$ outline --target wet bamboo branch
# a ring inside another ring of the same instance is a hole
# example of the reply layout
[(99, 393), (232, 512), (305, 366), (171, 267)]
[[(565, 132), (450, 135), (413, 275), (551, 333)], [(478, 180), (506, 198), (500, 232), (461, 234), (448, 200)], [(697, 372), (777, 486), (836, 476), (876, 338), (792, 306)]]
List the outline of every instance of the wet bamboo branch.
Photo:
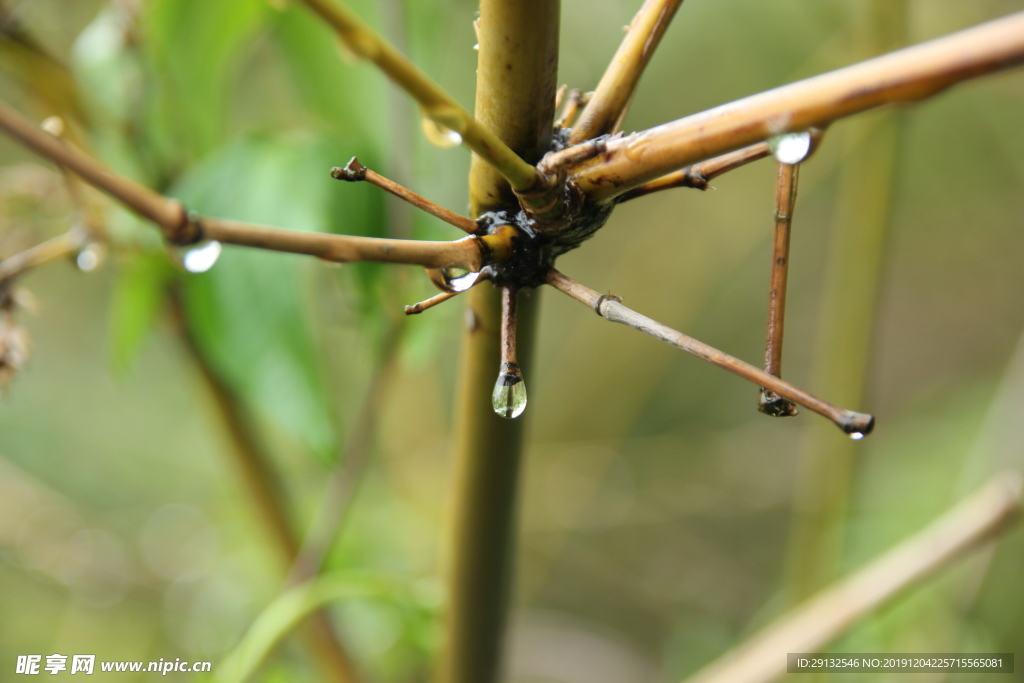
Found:
[(507, 239), (501, 236), (468, 237), (450, 242), (436, 242), (374, 238), (289, 230), (224, 219), (197, 216), (186, 211), (183, 205), (113, 171), (91, 156), (42, 130), (0, 101), (0, 128), (32, 150), (77, 174), (89, 183), (120, 201), (133, 211), (156, 224), (170, 243), (187, 245), (203, 239), (216, 240), (225, 243), (314, 256), (333, 262), (373, 261), (422, 265), (429, 268), (450, 267), (476, 271), (489, 263), (508, 259), (511, 247)]
[(344, 168), (335, 167), (330, 170), (333, 178), (352, 182), (365, 181), (383, 189), (416, 207), (468, 233), (472, 234), (476, 232), (479, 226), (475, 221), (455, 213), (433, 202), (362, 165), (354, 156)]
[(31, 269), (76, 253), (84, 244), (86, 236), (83, 230), (74, 229), (14, 255), (0, 263), (0, 282), (6, 281)]
[(533, 187), (536, 181), (535, 169), (518, 155), (487, 126), (485, 121), (478, 121), (443, 89), (342, 3), (335, 0), (303, 0), (301, 1), (335, 30), (348, 49), (357, 56), (372, 61), (393, 81), (420, 104), (424, 116), (438, 124), (459, 134), (466, 145), (498, 172), (517, 190), (526, 191)]
[(784, 86), (610, 142), (606, 154), (583, 166), (572, 179), (593, 200), (606, 201), (671, 171), (786, 132), (800, 131), (886, 104), (917, 101), (931, 96), (961, 81), (1008, 68), (1024, 62), (1024, 11), (1010, 16), (812, 78)]
[(786, 653), (813, 653), (819, 651), (845, 632), (859, 620), (965, 555), (983, 546), (1008, 528), (1018, 517), (1021, 507), (1021, 474), (1007, 471), (994, 477), (979, 490), (923, 530), (912, 536), (851, 575), (819, 593), (689, 679), (686, 683), (768, 683), (784, 676), (787, 670)]
[[(766, 373), (781, 378), (782, 358), (792, 215), (794, 211), (798, 185), (799, 164), (779, 163), (776, 189), (772, 260), (770, 280), (764, 369)], [(774, 416), (793, 416), (797, 414), (796, 406), (790, 401), (763, 387), (759, 399), (759, 411)]]
[(612, 132), (615, 125), (623, 117), (642, 74), (682, 1), (678, 0), (646, 0), (631, 23), (626, 36), (606, 70), (593, 95), (581, 115), (578, 123), (573, 129), (569, 144), (576, 144)]
[(616, 199), (619, 203), (664, 190), (685, 187), (703, 190), (709, 189), (711, 180), (723, 174), (770, 155), (771, 150), (767, 142), (761, 142), (693, 165), (644, 184), (621, 195)]
[(767, 388), (831, 420), (846, 433), (858, 439), (871, 432), (874, 426), (874, 419), (871, 415), (843, 409), (826, 402), (762, 370), (625, 307), (616, 297), (600, 294), (554, 270), (549, 271), (546, 283), (590, 307), (601, 316), (611, 321), (623, 324), (683, 350), (752, 382)]

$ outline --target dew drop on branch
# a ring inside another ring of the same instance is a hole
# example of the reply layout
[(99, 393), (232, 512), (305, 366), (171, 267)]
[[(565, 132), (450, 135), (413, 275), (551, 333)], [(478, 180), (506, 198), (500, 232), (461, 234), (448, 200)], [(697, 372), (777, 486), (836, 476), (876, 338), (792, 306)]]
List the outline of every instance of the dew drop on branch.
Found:
[(862, 432), (853, 432), (848, 435), (853, 440), (858, 441), (863, 439), (866, 435)]
[(768, 140), (769, 146), (776, 159), (781, 163), (790, 164), (798, 164), (806, 158), (810, 150), (811, 144), (811, 134), (806, 131), (801, 132), (789, 133), (773, 137)]
[(201, 243), (187, 249), (182, 256), (182, 264), (185, 269), (192, 273), (201, 273), (209, 271), (216, 263), (222, 251), (222, 246), (220, 242), (214, 240)]
[(105, 255), (105, 249), (102, 244), (92, 242), (87, 244), (78, 251), (75, 257), (75, 264), (80, 271), (85, 272), (91, 272), (98, 268), (103, 262)]
[(519, 417), (524, 411), (527, 403), (527, 397), (525, 385), (522, 374), (518, 367), (513, 365), (511, 368), (506, 366), (501, 371), (496, 382), (492, 396), (492, 403), (495, 413), (502, 417), (511, 419)]
[(451, 148), (462, 144), (462, 137), (459, 133), (444, 126), (424, 115), (421, 115), (421, 125), (424, 135), (430, 143), (436, 147), (443, 149)]

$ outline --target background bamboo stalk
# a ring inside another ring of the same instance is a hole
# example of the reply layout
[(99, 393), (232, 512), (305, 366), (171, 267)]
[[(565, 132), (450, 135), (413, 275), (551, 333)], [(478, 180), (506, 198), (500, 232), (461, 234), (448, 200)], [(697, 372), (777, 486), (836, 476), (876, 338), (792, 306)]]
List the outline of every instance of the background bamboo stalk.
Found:
[[(499, 367), (500, 325), (500, 289), (484, 285), (467, 292), (466, 330), (461, 362), (456, 426), (455, 471), (448, 579), (447, 641), (439, 663), (442, 683), (492, 683), (497, 678), (514, 566), (515, 510), (524, 419), (507, 420), (494, 414), (489, 398)], [(482, 0), (480, 7), (476, 117), (530, 163), (539, 160), (550, 144), (554, 112), (560, 7), (559, 0)], [(518, 202), (507, 182), (484, 161), (474, 156), (470, 179), (472, 215), (500, 208), (518, 208)], [(526, 375), (529, 371), (538, 296), (535, 291), (522, 292), (518, 307), (518, 357)]]
[(847, 630), (861, 618), (1002, 532), (1019, 515), (1021, 504), (1021, 474), (1009, 471), (993, 477), (979, 490), (926, 528), (898, 545), (844, 579), (813, 597), (689, 679), (686, 683), (768, 683), (786, 674), (786, 653), (810, 653), (818, 651)]

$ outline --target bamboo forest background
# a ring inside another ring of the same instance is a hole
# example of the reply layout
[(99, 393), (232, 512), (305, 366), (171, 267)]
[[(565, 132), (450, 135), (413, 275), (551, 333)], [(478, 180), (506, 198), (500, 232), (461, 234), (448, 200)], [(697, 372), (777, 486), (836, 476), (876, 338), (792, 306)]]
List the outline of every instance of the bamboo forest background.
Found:
[[(725, 651), (800, 597), (921, 528), (998, 469), (1024, 466), (1024, 191), (1024, 72), (1013, 71), (962, 85), (920, 105), (870, 113), (833, 125), (816, 155), (804, 165), (794, 228), (785, 364), (787, 379), (840, 405), (877, 415), (876, 433), (857, 444), (812, 415), (777, 421), (757, 413), (757, 388), (658, 342), (605, 322), (565, 297), (543, 295), (532, 375), (508, 680), (517, 683), (676, 682)], [(426, 681), (441, 632), (443, 531), (451, 480), (452, 399), (464, 312), (457, 301), (400, 322), (401, 305), (430, 296), (428, 281), (376, 264), (337, 267), (297, 257), (228, 247), (209, 273), (188, 276), (170, 264), (156, 232), (110, 202), (102, 203), (111, 254), (94, 273), (57, 263), (23, 277), (39, 308), (21, 318), (33, 340), (33, 357), (0, 402), (0, 662), (28, 652), (96, 652), (101, 659), (222, 659), (280, 588), (284, 570), (230, 456), (234, 443), (195, 358), (199, 354), (242, 407), (269, 455), (299, 530), (310, 524), (328, 472), (356, 428), (376, 412), (368, 463), (326, 564), (334, 572), (387, 577), (405, 586), (397, 598), (343, 601), (331, 609), (355, 656), (377, 681)], [(336, 183), (327, 172), (353, 155), (446, 207), (465, 212), (469, 151), (435, 148), (422, 136), (414, 109), (369, 66), (348, 61), (332, 35), (296, 4), (243, 0), (4, 0), (4, 12), (70, 72), (28, 61), (12, 37), (14, 22), (0, 18), (0, 96), (40, 120), (58, 106), (78, 119), (100, 159), (205, 213), (284, 227), (449, 240), (453, 230), (426, 215), (411, 215), (373, 187)], [(763, 352), (775, 169), (767, 160), (715, 180), (715, 191), (676, 190), (624, 205), (595, 238), (560, 261), (560, 269), (677, 329), (757, 364)], [(1024, 8), (1020, 0), (775, 0), (687, 0), (646, 72), (624, 126), (640, 129)], [(1011, 652), (1024, 641), (1024, 535), (1015, 532), (998, 549), (972, 558), (864, 622), (835, 646), (847, 652)], [(475, 60), (471, 1), (351, 2), (464, 104), (472, 104)], [(0, 143), (0, 257), (66, 231), (74, 211), (56, 170), (3, 139)], [(639, 4), (636, 0), (564, 0), (559, 83), (592, 90)], [(261, 675), (267, 681), (319, 680), (299, 641), (288, 640)], [(365, 400), (372, 383), (383, 384), (378, 400)]]

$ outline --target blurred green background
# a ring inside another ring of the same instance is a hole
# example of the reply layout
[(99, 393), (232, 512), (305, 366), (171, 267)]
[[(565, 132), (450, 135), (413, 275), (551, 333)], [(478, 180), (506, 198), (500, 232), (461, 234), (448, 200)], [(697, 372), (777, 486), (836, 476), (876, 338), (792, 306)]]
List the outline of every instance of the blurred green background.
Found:
[[(756, 411), (757, 388), (632, 330), (608, 324), (560, 294), (544, 292), (534, 370), (529, 377), (528, 440), (507, 680), (517, 683), (667, 682), (681, 680), (775, 617), (800, 596), (917, 531), (997, 470), (1024, 466), (1024, 131), (1024, 73), (1012, 72), (956, 87), (928, 102), (834, 124), (819, 152), (803, 166), (792, 246), (785, 376), (816, 395), (877, 416), (876, 434), (856, 445), (808, 410), (794, 420), (771, 420)], [(155, 230), (95, 197), (111, 241), (107, 263), (93, 274), (59, 262), (21, 278), (39, 306), (19, 316), (33, 342), (33, 359), (0, 400), (0, 660), (7, 680), (18, 654), (94, 653), (102, 660), (222, 660), (280, 589), (285, 570), (239, 476), (230, 436), (196, 358), (229, 389), (268, 454), (297, 529), (306, 529), (381, 364), (395, 369), (382, 399), (367, 468), (326, 565), (338, 575), (387, 577), (406, 587), (398, 598), (341, 601), (331, 611), (357, 659), (376, 681), (425, 681), (438, 643), (444, 527), (451, 482), (451, 414), (463, 312), (456, 301), (406, 321), (395, 357), (385, 352), (402, 305), (431, 295), (417, 269), (328, 265), (299, 257), (228, 248), (210, 273), (186, 275), (165, 255)], [(410, 217), (373, 188), (334, 182), (326, 171), (353, 156), (451, 209), (466, 210), (469, 153), (429, 146), (411, 108), (370, 65), (348, 62), (331, 34), (295, 2), (277, 8), (261, 0), (4, 0), (0, 49), (0, 96), (37, 120), (60, 112), (87, 132), (79, 139), (109, 164), (205, 213), (300, 229), (447, 240), (455, 231), (426, 216)], [(763, 353), (775, 169), (764, 161), (715, 180), (716, 191), (669, 191), (621, 206), (598, 236), (560, 261), (561, 270), (600, 291), (613, 291), (639, 311), (754, 363)], [(625, 125), (636, 130), (1022, 9), (1022, 1), (686, 0), (646, 73)], [(1024, 652), (1024, 536), (1018, 532), (866, 621), (835, 646), (838, 652)], [(462, 103), (472, 104), (475, 63), (472, 1), (351, 2)], [(55, 169), (0, 139), (0, 258), (67, 230), (75, 212)], [(638, 0), (564, 0), (560, 83), (593, 89), (638, 5)], [(301, 643), (292, 637), (258, 674), (266, 681), (320, 680)], [(881, 681), (886, 677), (846, 674), (841, 679)], [(43, 50), (68, 70), (38, 61)]]

